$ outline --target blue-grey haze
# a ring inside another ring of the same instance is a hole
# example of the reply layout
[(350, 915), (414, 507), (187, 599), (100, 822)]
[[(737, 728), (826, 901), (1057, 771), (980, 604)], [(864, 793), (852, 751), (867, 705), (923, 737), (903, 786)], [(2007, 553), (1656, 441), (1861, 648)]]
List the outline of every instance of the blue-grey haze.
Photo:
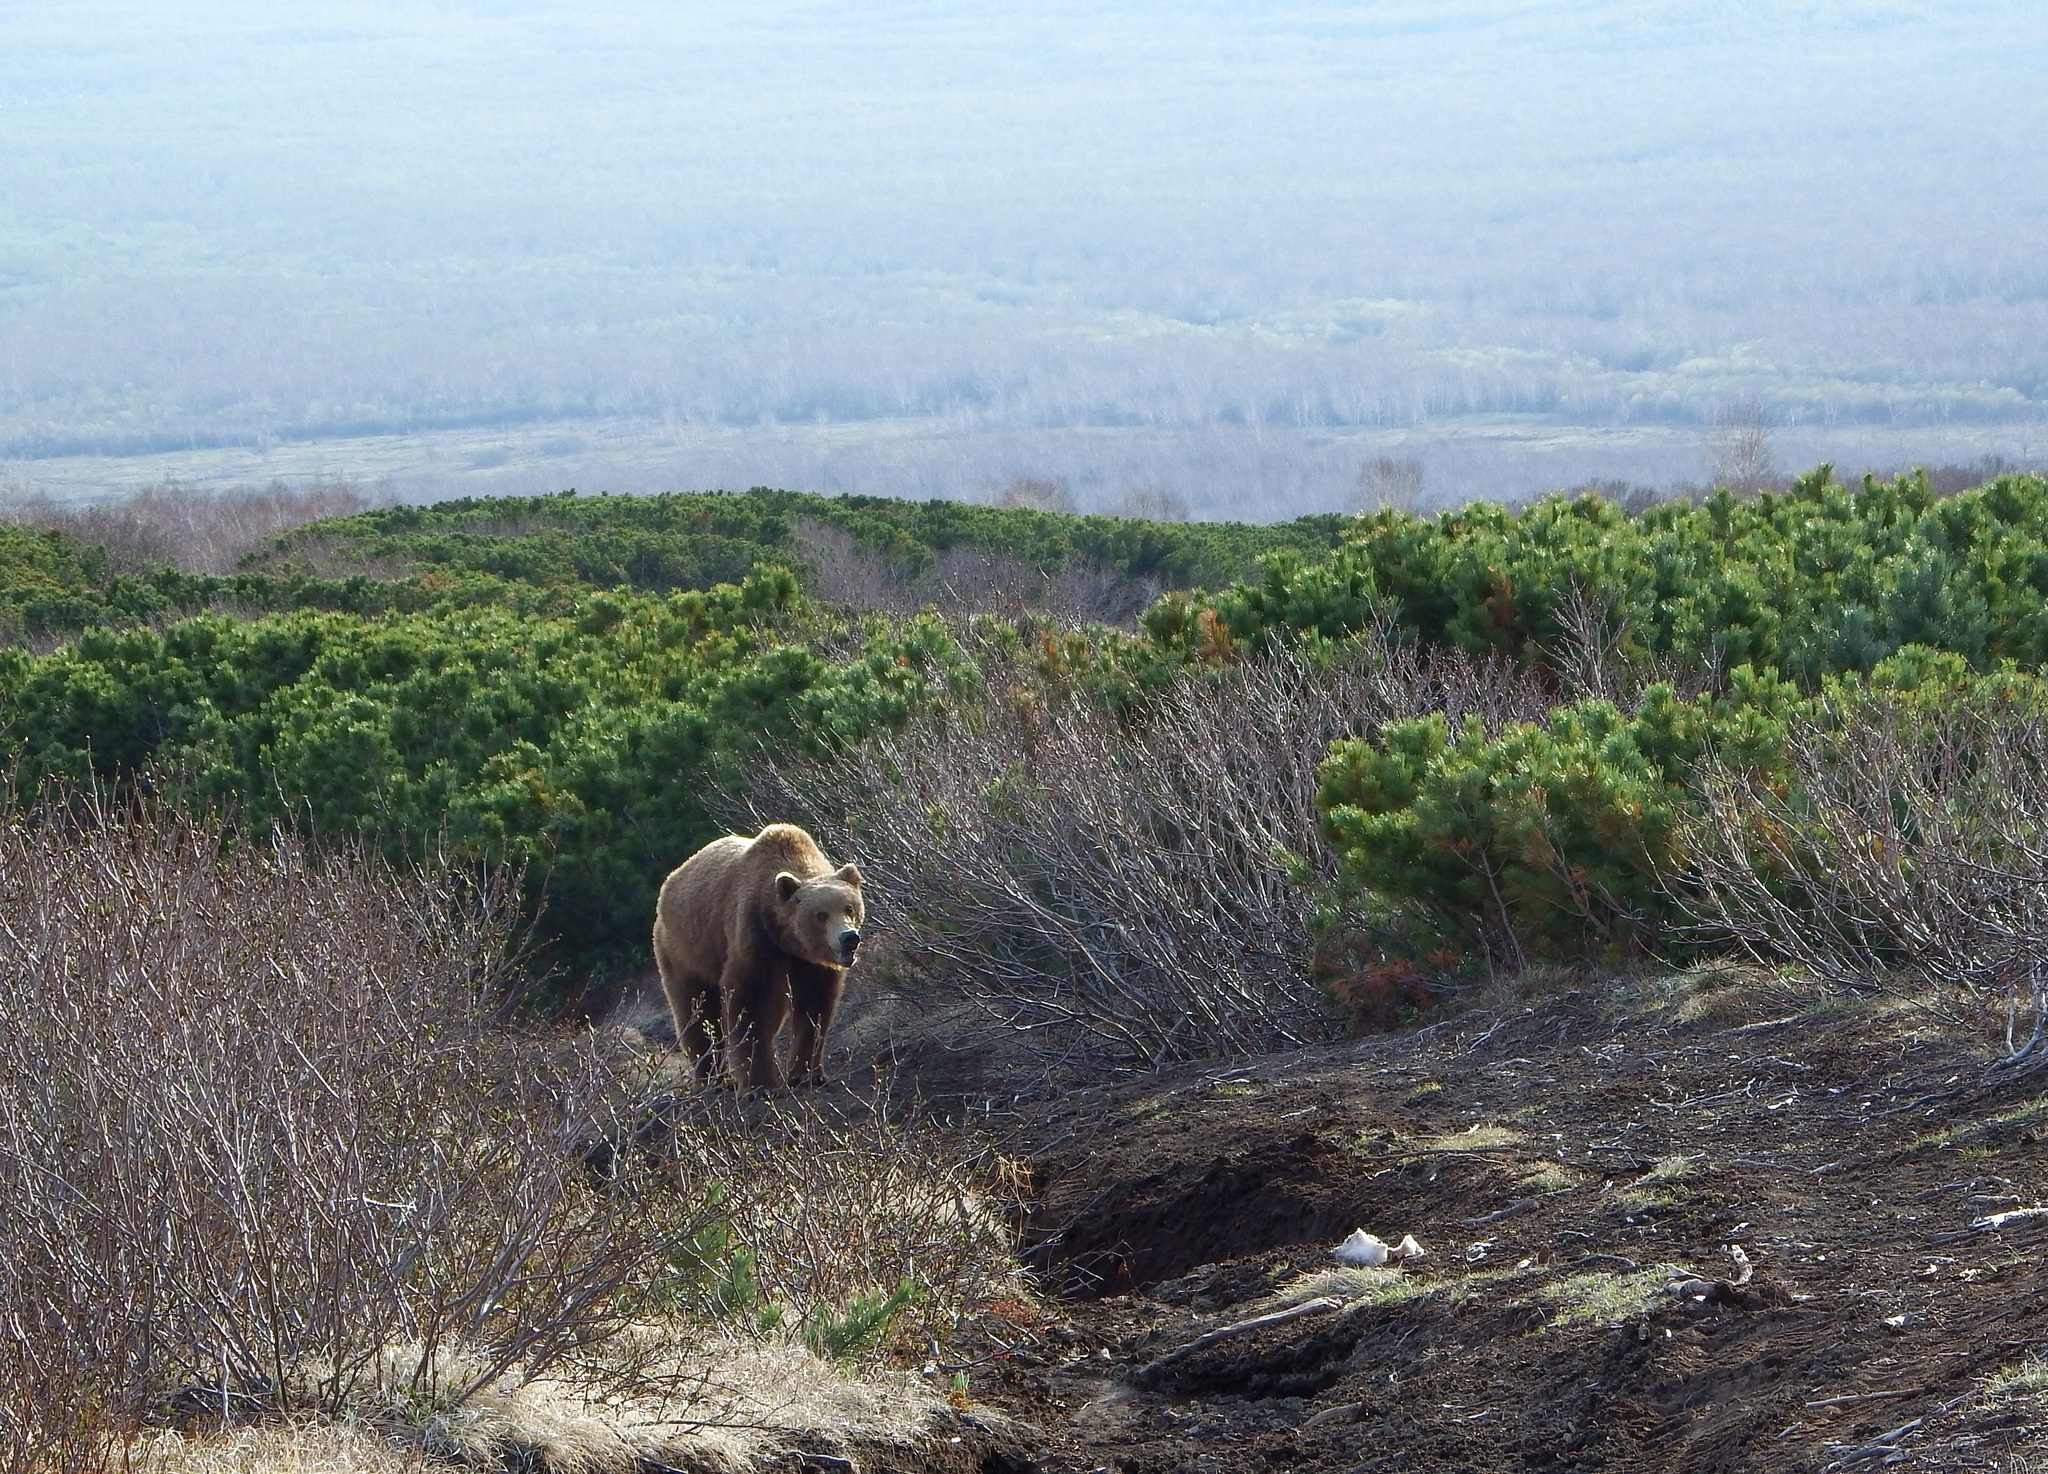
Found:
[(1160, 483), (1209, 510), (1268, 516), (1341, 501), (1362, 455), (1419, 454), (1438, 490), (1519, 492), (1595, 474), (1696, 477), (1715, 415), (1753, 398), (1778, 426), (1780, 461), (2034, 455), (2048, 419), (2048, 8), (2030, 0), (1962, 4), (1684, 0), (1098, 3), (718, 3), (0, 0), (0, 469), (69, 492), (172, 473), (202, 481), (354, 473), (428, 490), (567, 484), (620, 489), (758, 482), (937, 495), (1029, 473), (1066, 476), (1086, 502)]

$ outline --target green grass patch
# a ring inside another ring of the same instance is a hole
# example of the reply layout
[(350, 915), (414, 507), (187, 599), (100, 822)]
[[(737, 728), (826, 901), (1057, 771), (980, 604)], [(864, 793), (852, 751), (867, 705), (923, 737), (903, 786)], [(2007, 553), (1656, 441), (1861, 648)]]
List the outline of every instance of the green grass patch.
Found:
[(1667, 1287), (1674, 1275), (1671, 1266), (1659, 1265), (1628, 1273), (1590, 1272), (1570, 1277), (1539, 1289), (1534, 1299), (1556, 1308), (1551, 1325), (1557, 1329), (1575, 1326), (1615, 1326), (1634, 1320), (1668, 1298)]
[(1381, 1305), (1417, 1298), (1438, 1287), (1422, 1277), (1394, 1268), (1340, 1267), (1301, 1274), (1258, 1305), (1261, 1311), (1282, 1310), (1318, 1297), (1329, 1297), (1353, 1304)]

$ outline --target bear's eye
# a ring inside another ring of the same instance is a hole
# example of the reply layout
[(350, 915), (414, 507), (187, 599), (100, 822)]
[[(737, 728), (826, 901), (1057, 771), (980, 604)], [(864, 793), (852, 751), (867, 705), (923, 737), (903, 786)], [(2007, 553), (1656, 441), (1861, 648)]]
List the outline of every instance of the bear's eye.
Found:
[(826, 913), (821, 911), (816, 913), (815, 914), (815, 919), (822, 920), (826, 919)]

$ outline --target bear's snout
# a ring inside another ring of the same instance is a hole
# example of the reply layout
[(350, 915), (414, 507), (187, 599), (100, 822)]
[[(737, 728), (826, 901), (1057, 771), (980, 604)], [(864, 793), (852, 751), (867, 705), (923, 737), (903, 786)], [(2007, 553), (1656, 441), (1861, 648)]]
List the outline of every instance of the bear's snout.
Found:
[(840, 934), (839, 943), (842, 953), (849, 958), (854, 955), (862, 938), (857, 930), (849, 928)]

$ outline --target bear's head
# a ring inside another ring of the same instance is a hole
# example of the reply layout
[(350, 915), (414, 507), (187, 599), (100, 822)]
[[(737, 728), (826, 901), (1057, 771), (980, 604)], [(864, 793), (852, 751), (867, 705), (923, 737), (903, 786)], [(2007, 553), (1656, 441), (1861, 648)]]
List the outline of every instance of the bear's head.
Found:
[(830, 874), (804, 881), (786, 870), (774, 877), (784, 943), (790, 954), (806, 961), (843, 968), (852, 967), (861, 938), (864, 915), (860, 871), (851, 863)]

